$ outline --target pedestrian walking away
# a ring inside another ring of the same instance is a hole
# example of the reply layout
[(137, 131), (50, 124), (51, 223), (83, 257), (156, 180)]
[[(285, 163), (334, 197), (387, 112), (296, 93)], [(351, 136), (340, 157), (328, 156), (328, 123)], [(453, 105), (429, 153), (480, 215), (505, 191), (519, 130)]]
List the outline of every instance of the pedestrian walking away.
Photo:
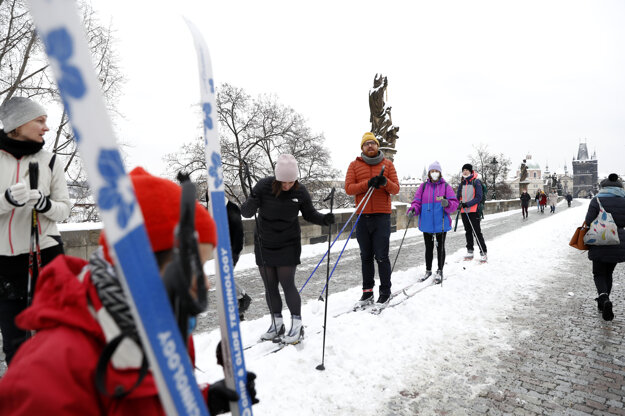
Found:
[[(395, 168), (391, 160), (387, 159), (379, 149), (379, 142), (373, 133), (368, 132), (363, 135), (360, 146), (361, 155), (351, 162), (346, 173), (345, 184), (345, 190), (348, 195), (354, 195), (356, 204), (362, 200), (370, 188), (374, 188), (372, 195), (368, 203), (361, 208), (362, 217), (358, 223), (356, 231), (360, 252), (363, 283), (363, 294), (358, 303), (363, 306), (374, 302), (375, 273), (374, 259), (377, 264), (380, 281), (378, 303), (384, 305), (388, 303), (391, 293), (391, 266), (389, 256), (389, 246), (391, 227), (391, 196), (399, 193), (400, 186)], [(383, 176), (379, 175), (383, 169)]]
[[(45, 144), (44, 135), (48, 131), (46, 110), (36, 102), (24, 97), (15, 97), (6, 101), (0, 108), (0, 118), (3, 128), (0, 132), (0, 214), (0, 331), (2, 335), (4, 355), (9, 366), (18, 348), (31, 335), (16, 326), (15, 317), (25, 309), (32, 298), (40, 267), (45, 266), (64, 250), (56, 223), (61, 222), (69, 216), (71, 205), (62, 164), (56, 162), (55, 155), (43, 149)], [(29, 164), (37, 168), (38, 176), (37, 181), (31, 181)]]
[(572, 195), (569, 193), (567, 193), (566, 197), (565, 197), (569, 208), (570, 206), (571, 208), (571, 203), (573, 199)]
[(606, 212), (611, 214), (618, 228), (618, 236), (620, 243), (615, 245), (595, 245), (589, 244), (588, 257), (592, 262), (592, 272), (598, 296), (595, 300), (604, 320), (609, 321), (614, 319), (613, 306), (610, 296), (613, 285), (613, 273), (617, 263), (625, 262), (625, 192), (622, 181), (617, 174), (612, 173), (600, 183), (601, 188), (596, 197), (591, 200), (585, 219), (585, 224), (591, 224), (597, 217), (600, 211), (598, 199)]
[(540, 210), (540, 205), (541, 191), (539, 190), (537, 190), (536, 194), (534, 199), (535, 199), (536, 204), (537, 208), (537, 212), (541, 211)]
[(548, 198), (549, 203), (550, 207), (550, 213), (555, 213), (556, 207), (558, 200), (558, 195), (555, 190), (552, 190), (549, 195)]
[[(27, 340), (17, 352), (5, 375), (0, 381), (0, 415), (111, 415), (164, 415), (155, 379), (149, 369), (127, 297), (108, 249), (105, 232), (100, 235), (99, 247), (88, 261), (60, 254), (43, 270), (37, 282), (36, 295), (31, 306), (18, 316), (17, 323), (23, 330), (37, 330), (37, 335)], [(141, 168), (135, 168), (129, 175), (143, 216), (147, 233), (163, 280), (173, 283), (166, 286), (172, 305), (186, 305), (175, 309), (181, 312), (178, 322), (190, 322), (181, 318), (194, 316), (185, 310), (196, 306), (197, 288), (207, 283), (200, 267), (185, 277), (178, 271), (194, 269), (193, 264), (210, 260), (217, 238), (216, 225), (208, 212), (196, 200), (193, 248), (182, 252), (175, 249), (175, 231), (180, 221), (182, 188), (174, 182), (153, 176)], [(203, 387), (202, 392), (211, 415), (229, 411), (229, 402), (238, 400), (237, 392), (226, 387), (223, 380)], [(255, 404), (255, 375), (248, 371), (247, 391)], [(193, 344), (189, 329), (182, 336), (189, 339), (189, 353), (193, 362)], [(187, 281), (189, 286), (177, 291), (182, 281)]]
[(461, 216), (465, 230), (467, 254), (465, 256), (466, 261), (474, 258), (474, 236), (477, 240), (478, 247), (480, 251), (480, 259), (483, 263), (487, 261), (487, 248), (481, 231), (480, 222), (481, 220), (478, 211), (478, 206), (482, 199), (486, 197), (482, 191), (482, 185), (477, 172), (473, 170), (473, 166), (468, 163), (462, 166), (462, 178), (456, 193), (457, 198), (460, 202), (460, 206)]
[(524, 189), (520, 197), (521, 205), (522, 209), (523, 219), (526, 219), (528, 216), (528, 210), (531, 198), (529, 194), (526, 189)]
[[(300, 212), (306, 221), (319, 225), (330, 225), (334, 223), (334, 213), (322, 214), (313, 207), (312, 200), (305, 186), (298, 182), (298, 164), (291, 154), (281, 154), (275, 168), (275, 176), (263, 178), (253, 188), (250, 196), (241, 206), (242, 216), (248, 218), (253, 217), (258, 210), (258, 220), (254, 234), (255, 248), (255, 259), (265, 286), (267, 303), (272, 315), (272, 321), (269, 330), (261, 336), (261, 340), (272, 340), (288, 343), (297, 343), (303, 338), (304, 332), (301, 314), (301, 299), (295, 284), (296, 266), (300, 264), (301, 244), (301, 232), (298, 216)], [(287, 305), (291, 315), (291, 329), (285, 334), (282, 313), (282, 301), (278, 286), (282, 287)]]
[(427, 181), (420, 185), (408, 211), (408, 215), (419, 216), (418, 228), (424, 233), (426, 271), (421, 280), (425, 282), (432, 274), (432, 269), (434, 245), (434, 239), (436, 239), (437, 257), (437, 268), (433, 283), (441, 283), (443, 278), (443, 270), (445, 262), (445, 242), (446, 234), (451, 228), (451, 214), (457, 210), (459, 203), (452, 187), (444, 180), (440, 163), (436, 161), (429, 166)]
[(540, 212), (544, 214), (544, 210), (547, 203), (547, 196), (545, 192), (544, 191), (540, 191), (540, 197), (539, 201), (540, 207)]

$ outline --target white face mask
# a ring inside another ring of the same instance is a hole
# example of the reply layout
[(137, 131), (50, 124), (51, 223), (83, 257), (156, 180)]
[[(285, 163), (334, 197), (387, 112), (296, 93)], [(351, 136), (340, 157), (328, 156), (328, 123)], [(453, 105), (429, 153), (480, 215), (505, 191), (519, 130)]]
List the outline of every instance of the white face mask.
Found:
[(438, 172), (431, 172), (430, 175), (432, 179), (432, 180), (437, 181), (440, 177), (440, 173)]
[(466, 179), (467, 178), (471, 175), (465, 174), (467, 175), (463, 174), (462, 177)]

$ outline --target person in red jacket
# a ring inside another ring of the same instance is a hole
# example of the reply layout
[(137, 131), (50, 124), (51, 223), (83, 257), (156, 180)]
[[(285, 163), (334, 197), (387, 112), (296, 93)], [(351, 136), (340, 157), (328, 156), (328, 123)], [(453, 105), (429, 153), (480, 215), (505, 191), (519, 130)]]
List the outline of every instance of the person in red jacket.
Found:
[[(0, 415), (164, 415), (154, 378), (143, 364), (144, 356), (128, 304), (107, 249), (105, 236), (103, 232), (100, 237), (100, 247), (91, 256), (88, 262), (81, 259), (63, 255), (57, 257), (43, 269), (37, 281), (36, 295), (31, 306), (17, 317), (16, 322), (22, 329), (37, 331), (35, 336), (26, 341), (17, 352), (5, 375), (0, 381)], [(174, 251), (174, 232), (180, 213), (181, 187), (173, 182), (153, 176), (141, 168), (135, 168), (130, 175), (145, 222), (146, 229), (162, 275), (168, 265), (178, 256)], [(195, 227), (198, 234), (198, 254), (203, 262), (209, 259), (217, 239), (215, 224), (208, 211), (196, 202)], [(229, 401), (238, 399), (236, 392), (225, 387), (223, 381), (201, 389), (212, 415), (229, 411)], [(248, 373), (248, 389), (252, 400), (256, 403), (253, 373)], [(112, 349), (111, 355), (107, 359), (103, 351)], [(113, 341), (119, 338), (122, 340), (115, 349)], [(189, 352), (194, 359), (192, 342)], [(131, 334), (126, 337), (119, 337), (120, 333)], [(105, 365), (98, 368), (101, 359)]]
[[(363, 294), (358, 303), (359, 307), (374, 303), (373, 290), (375, 285), (374, 274), (375, 276), (374, 259), (377, 263), (380, 280), (379, 296), (377, 302), (382, 305), (389, 302), (391, 291), (391, 267), (389, 257), (389, 243), (391, 228), (391, 195), (398, 194), (400, 189), (396, 171), (392, 161), (385, 158), (383, 153), (379, 149), (379, 142), (373, 133), (368, 132), (363, 135), (361, 142), (361, 155), (351, 162), (347, 171), (345, 182), (345, 190), (348, 195), (355, 195), (356, 206), (362, 201), (369, 189), (374, 188), (370, 198), (360, 209), (362, 214), (358, 222), (356, 230), (360, 251), (363, 281)], [(380, 174), (384, 166), (384, 173)]]

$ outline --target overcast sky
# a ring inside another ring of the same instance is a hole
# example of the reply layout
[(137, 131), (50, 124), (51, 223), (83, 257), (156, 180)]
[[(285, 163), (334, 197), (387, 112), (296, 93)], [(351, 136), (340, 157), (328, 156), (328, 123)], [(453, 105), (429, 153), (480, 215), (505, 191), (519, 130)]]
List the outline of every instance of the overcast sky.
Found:
[(129, 164), (140, 164), (157, 174), (163, 170), (162, 156), (201, 134), (196, 105), (199, 100), (196, 59), (191, 37), (181, 16), (191, 18), (203, 33), (212, 55), (215, 82), (228, 82), (253, 94), (270, 93), (305, 116), (314, 131), (324, 133), (335, 166), (345, 172), (349, 162), (359, 155), (360, 136), (370, 129), (368, 92), (378, 71), (388, 77), (388, 99), (394, 124), (400, 127), (395, 163), (400, 176), (421, 175), (423, 168), (436, 159), (442, 164), (444, 177), (458, 172), (478, 144), (483, 143), (494, 153), (505, 153), (517, 167), (528, 152), (542, 166), (562, 174), (565, 162), (570, 170), (580, 139), (587, 139), (589, 151), (597, 153), (600, 173), (617, 172), (624, 175), (625, 122), (625, 2), (619, 0), (507, 1), (318, 1), (305, 4), (291, 1), (148, 1), (94, 0), (93, 5), (105, 23), (110, 20), (115, 29), (120, 62), (127, 79), (119, 106), (126, 119), (117, 121), (119, 138), (129, 144)]

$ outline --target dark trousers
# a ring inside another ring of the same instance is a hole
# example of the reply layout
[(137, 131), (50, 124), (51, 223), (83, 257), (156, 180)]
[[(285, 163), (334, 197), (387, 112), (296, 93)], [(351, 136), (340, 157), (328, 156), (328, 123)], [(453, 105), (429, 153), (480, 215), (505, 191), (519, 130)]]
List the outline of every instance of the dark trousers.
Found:
[(291, 315), (301, 316), (301, 299), (294, 280), (296, 270), (296, 266), (259, 266), (260, 273), (266, 290), (266, 301), (271, 312), (275, 315), (281, 315), (282, 307), (282, 301), (279, 290), (279, 285), (282, 287), (287, 305)]
[[(2, 342), (7, 364), (10, 362), (20, 345), (27, 340), (30, 335), (29, 331), (24, 331), (18, 328), (15, 323), (15, 317), (27, 307), (27, 290), (29, 254), (23, 254), (16, 256), (3, 256), (0, 262), (4, 268), (0, 272), (0, 284), (4, 289), (0, 295), (0, 330), (2, 334)], [(63, 246), (60, 244), (41, 251), (42, 266), (44, 266), (54, 259), (58, 254), (63, 254)], [(38, 273), (35, 259), (34, 264), (34, 278), (31, 284), (33, 293)]]
[(434, 238), (436, 238), (437, 256), (437, 260), (438, 270), (443, 270), (444, 265), (445, 261), (445, 244), (446, 232), (433, 234), (423, 232), (425, 247), (425, 252), (426, 270), (432, 271), (433, 256), (434, 246)]
[(610, 294), (611, 292), (613, 280), (613, 272), (616, 266), (616, 263), (609, 263), (593, 260), (592, 270), (595, 284), (598, 294), (605, 293)]
[(527, 217), (528, 217), (528, 205), (526, 205), (522, 204), (522, 213), (524, 218)]
[(391, 294), (391, 267), (389, 257), (389, 243), (391, 228), (391, 221), (390, 214), (362, 214), (358, 222), (356, 232), (359, 245), (362, 268), (363, 282), (363, 289), (373, 289), (375, 285), (374, 274), (375, 276), (374, 258), (378, 265), (378, 271), (380, 279), (380, 285), (379, 294)]
[(467, 242), (466, 246), (467, 250), (472, 252), (474, 249), (474, 233), (477, 237), (478, 241), (478, 248), (480, 249), (480, 253), (483, 254), (487, 253), (487, 249), (481, 230), (480, 224), (480, 220), (479, 216), (477, 212), (470, 213), (461, 213), (462, 220), (465, 230), (466, 242)]

